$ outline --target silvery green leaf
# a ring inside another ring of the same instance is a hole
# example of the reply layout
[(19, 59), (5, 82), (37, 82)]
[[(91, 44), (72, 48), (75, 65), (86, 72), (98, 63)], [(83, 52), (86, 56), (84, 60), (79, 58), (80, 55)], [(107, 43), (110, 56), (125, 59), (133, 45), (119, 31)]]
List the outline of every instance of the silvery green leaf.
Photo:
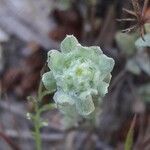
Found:
[(135, 43), (134, 45), (136, 38), (137, 40), (137, 36), (134, 32), (134, 34), (130, 34), (118, 32), (116, 35), (116, 41), (118, 46), (123, 52), (124, 53), (129, 56), (133, 55), (135, 52), (136, 48), (135, 47)]
[(143, 71), (147, 74), (150, 75), (150, 61), (148, 52), (143, 49), (138, 49), (138, 50), (135, 56), (131, 58), (128, 60), (126, 65), (127, 69), (128, 70), (133, 73), (138, 75), (138, 73), (139, 75), (141, 71)]
[(138, 64), (141, 70), (143, 71), (150, 76), (150, 57), (148, 53), (148, 51), (146, 51), (143, 49), (139, 49), (137, 54), (136, 57), (136, 61)]
[(72, 35), (67, 35), (65, 39), (61, 42), (61, 51), (65, 53), (67, 53), (71, 51), (75, 50), (78, 43), (77, 39)]
[(87, 54), (91, 54), (89, 53), (92, 52), (89, 48), (90, 47), (81, 46), (83, 45), (78, 44), (77, 47), (76, 55), (77, 55), (87, 58), (91, 56)]
[(77, 112), (75, 106), (69, 105), (71, 106), (67, 105), (69, 106), (62, 106), (61, 105), (60, 110), (64, 115), (62, 122), (65, 128), (69, 128), (76, 125), (78, 122), (80, 118), (80, 117)]
[(63, 56), (59, 51), (55, 50), (50, 50), (48, 53), (48, 58), (47, 63), (48, 61), (48, 67), (53, 70), (61, 70), (63, 66)]
[(60, 105), (62, 104), (58, 104), (57, 106), (63, 114), (64, 114), (70, 117), (74, 117), (73, 116), (76, 112), (76, 107), (75, 109), (74, 105), (71, 105), (67, 103), (63, 103), (65, 104)]
[(56, 101), (56, 104), (64, 105), (68, 104), (73, 105), (74, 103), (74, 99), (72, 97), (61, 91), (57, 91), (54, 95), (54, 98), (53, 96), (55, 103)]
[(142, 38), (138, 38), (136, 42), (135, 43), (136, 47), (150, 47), (150, 33), (145, 35), (144, 36), (144, 40), (145, 40), (144, 42)]
[(75, 101), (77, 109), (79, 113), (80, 114), (84, 116), (86, 116), (93, 112), (95, 109), (94, 103), (93, 103), (91, 95), (90, 95), (85, 92), (81, 93), (78, 100), (76, 100), (76, 103)]
[(93, 60), (91, 61), (97, 62), (99, 58), (100, 54), (102, 54), (100, 48), (99, 47), (95, 47), (93, 46), (89, 47), (83, 46), (78, 44), (77, 47), (76, 55), (80, 56), (78, 57), (84, 57), (82, 58)]
[(113, 59), (109, 57), (105, 56), (107, 55), (102, 54), (101, 56), (100, 54), (100, 58), (98, 66), (99, 64), (99, 68), (101, 72), (101, 78), (104, 79), (108, 74), (109, 73), (111, 72), (113, 68), (115, 63)]
[(50, 71), (48, 72), (43, 74), (42, 79), (42, 81), (47, 90), (52, 91), (50, 92), (54, 92), (56, 89), (56, 82), (53, 75), (52, 71)]
[(109, 73), (104, 79), (103, 81), (107, 83), (111, 83), (110, 82), (112, 75)]
[(129, 59), (127, 62), (126, 66), (127, 70), (134, 74), (139, 75), (141, 72), (141, 70), (135, 59), (133, 58), (134, 59)]
[(99, 54), (103, 54), (103, 53), (100, 47), (98, 46), (90, 46), (89, 48), (93, 50), (94, 52), (95, 50), (95, 53)]
[(94, 74), (93, 81), (94, 85), (100, 84), (99, 83), (99, 81), (103, 80), (105, 78), (102, 78), (101, 74), (102, 75), (100, 71), (98, 71)]
[(66, 128), (64, 129), (69, 128), (76, 125), (79, 119), (79, 116), (76, 109), (75, 105), (68, 105), (70, 104), (63, 105), (59, 105), (58, 103), (58, 108), (62, 113), (64, 116), (62, 121), (63, 125), (63, 126)]
[(108, 89), (109, 83), (108, 83), (101, 81), (98, 86), (98, 90), (101, 96), (101, 97), (105, 96), (106, 93), (108, 93)]

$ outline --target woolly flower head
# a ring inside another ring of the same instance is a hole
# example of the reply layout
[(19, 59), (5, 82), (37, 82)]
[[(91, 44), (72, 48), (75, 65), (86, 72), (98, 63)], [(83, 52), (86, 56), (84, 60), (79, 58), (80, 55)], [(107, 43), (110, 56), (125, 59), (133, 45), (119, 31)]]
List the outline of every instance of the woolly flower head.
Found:
[(102, 97), (108, 92), (108, 88), (111, 77), (110, 73), (114, 66), (114, 60), (104, 55), (100, 48), (96, 46), (84, 47), (78, 43), (77, 39), (72, 35), (68, 35), (61, 43), (60, 50), (61, 48), (61, 52), (56, 50), (50, 50), (48, 53), (48, 60), (47, 60), (50, 71), (44, 74), (42, 78), (43, 84), (45, 85), (46, 89), (50, 91), (55, 93), (53, 98), (59, 109), (65, 114), (70, 114), (70, 115), (74, 112), (84, 117), (88, 116), (95, 110), (95, 106), (100, 102)]

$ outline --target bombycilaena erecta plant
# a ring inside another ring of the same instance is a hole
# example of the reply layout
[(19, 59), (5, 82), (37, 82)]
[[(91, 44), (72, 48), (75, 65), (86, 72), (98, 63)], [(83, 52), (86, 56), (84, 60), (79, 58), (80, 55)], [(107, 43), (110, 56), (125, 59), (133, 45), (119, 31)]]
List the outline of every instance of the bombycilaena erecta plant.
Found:
[(79, 118), (83, 118), (87, 119), (91, 118), (96, 111), (99, 107), (99, 106), (102, 101), (102, 99), (108, 91), (108, 87), (111, 79), (111, 72), (114, 66), (114, 60), (111, 58), (106, 56), (98, 46), (94, 46), (86, 47), (82, 46), (78, 41), (73, 35), (67, 35), (65, 39), (61, 42), (60, 49), (62, 51), (54, 50), (50, 50), (48, 53), (48, 59), (47, 61), (50, 71), (45, 73), (42, 78), (43, 83), (47, 90), (55, 92), (53, 98), (58, 108), (64, 115), (66, 122), (67, 126), (71, 126), (77, 123)]

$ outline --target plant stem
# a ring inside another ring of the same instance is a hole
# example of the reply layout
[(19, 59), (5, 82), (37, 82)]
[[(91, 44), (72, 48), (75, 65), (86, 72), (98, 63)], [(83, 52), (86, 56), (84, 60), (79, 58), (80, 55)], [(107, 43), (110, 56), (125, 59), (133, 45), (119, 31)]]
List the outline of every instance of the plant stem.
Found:
[(53, 105), (52, 104), (48, 105), (45, 105), (41, 106), (41, 104), (40, 104), (44, 96), (48, 95), (49, 94), (51, 93), (48, 91), (43, 91), (43, 87), (42, 82), (40, 82), (38, 90), (37, 97), (35, 98), (32, 97), (33, 102), (34, 102), (35, 109), (35, 113), (36, 114), (32, 115), (32, 117), (34, 124), (34, 137), (36, 146), (36, 150), (42, 150), (42, 143), (40, 129), (43, 127), (41, 117), (41, 113), (48, 110), (53, 108)]
[(36, 106), (36, 111), (38, 112), (36, 112), (35, 125), (34, 123), (35, 127), (35, 136), (36, 148), (37, 150), (41, 150), (42, 148), (41, 136), (40, 131), (40, 124), (39, 119), (40, 121), (40, 115), (38, 111), (38, 106)]
[(40, 117), (40, 113), (39, 104), (41, 100), (42, 90), (42, 82), (40, 82), (39, 86), (38, 93), (35, 105), (35, 114), (36, 112), (35, 117), (34, 125), (35, 129), (35, 137), (36, 149), (38, 150), (42, 150), (42, 144), (40, 130), (41, 126), (40, 123), (41, 125), (40, 119), (41, 121)]

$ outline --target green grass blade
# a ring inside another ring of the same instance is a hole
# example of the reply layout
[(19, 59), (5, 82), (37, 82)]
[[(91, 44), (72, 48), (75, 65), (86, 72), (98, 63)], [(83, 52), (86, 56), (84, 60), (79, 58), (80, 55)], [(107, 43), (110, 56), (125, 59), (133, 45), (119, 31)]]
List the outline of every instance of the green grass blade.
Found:
[(131, 124), (129, 131), (128, 131), (125, 143), (125, 150), (132, 150), (133, 142), (134, 129), (136, 120), (136, 115), (135, 115)]

